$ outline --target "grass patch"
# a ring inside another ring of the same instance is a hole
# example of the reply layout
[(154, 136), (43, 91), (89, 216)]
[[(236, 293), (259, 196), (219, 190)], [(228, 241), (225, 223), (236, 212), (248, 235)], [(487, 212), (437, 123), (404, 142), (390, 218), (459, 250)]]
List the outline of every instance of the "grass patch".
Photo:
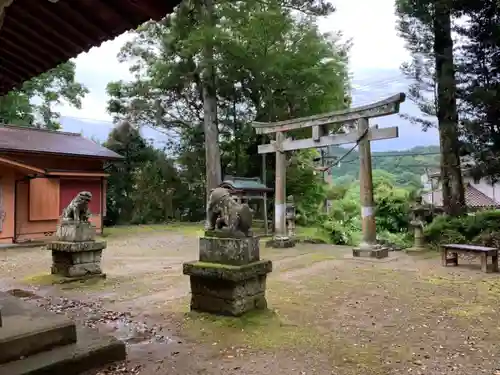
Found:
[(203, 228), (203, 224), (199, 223), (171, 223), (167, 224), (141, 225), (122, 225), (104, 228), (103, 238), (115, 238), (130, 235), (134, 235), (146, 233), (155, 233), (169, 231), (181, 232), (187, 235), (203, 235), (204, 230)]
[(289, 265), (284, 266), (279, 269), (280, 272), (287, 272), (293, 270), (301, 269), (303, 268), (307, 268), (317, 263), (325, 262), (326, 261), (335, 260), (340, 258), (340, 254), (324, 253), (313, 253), (306, 256), (301, 257), (295, 262), (293, 262)]
[(27, 284), (43, 286), (48, 286), (56, 284), (61, 284), (67, 279), (65, 278), (57, 275), (47, 274), (37, 274), (39, 275), (34, 275), (23, 278), (22, 281), (23, 283)]
[(28, 276), (21, 280), (23, 284), (35, 286), (58, 286), (61, 290), (79, 292), (94, 292), (111, 291), (113, 292), (118, 289), (122, 284), (133, 283), (132, 288), (126, 288), (130, 291), (134, 291), (138, 286), (131, 277), (113, 277), (101, 278), (97, 277), (81, 280), (76, 280), (72, 281), (69, 279), (61, 276), (49, 274), (38, 274), (40, 275)]
[(244, 345), (254, 349), (272, 349), (306, 347), (311, 348), (320, 348), (324, 340), (321, 334), (312, 327), (301, 327), (288, 322), (275, 311), (267, 310), (251, 311), (241, 317), (225, 317), (202, 313), (189, 312), (185, 315), (183, 327), (186, 332), (195, 339), (207, 342), (217, 341), (222, 345)]
[(363, 345), (357, 345), (345, 337), (339, 332), (334, 333), (321, 329), (310, 323), (300, 325), (288, 320), (276, 311), (265, 310), (263, 311), (252, 311), (239, 318), (214, 316), (209, 314), (191, 312), (184, 315), (183, 330), (193, 339), (223, 348), (232, 348), (244, 347), (250, 350), (280, 351), (282, 350), (300, 353), (305, 351), (309, 353), (326, 355), (334, 366), (341, 367), (354, 368), (358, 371), (368, 371), (374, 375), (387, 375), (387, 368), (380, 362), (381, 350), (378, 346), (369, 344)]
[(482, 305), (478, 303), (466, 303), (456, 307), (452, 308), (447, 312), (451, 315), (462, 318), (466, 318), (470, 319), (473, 318), (478, 318), (484, 315), (495, 312), (495, 310), (490, 307)]
[(331, 238), (328, 232), (322, 228), (316, 227), (307, 227), (297, 226), (296, 230), (296, 234), (299, 239), (304, 240), (310, 240), (320, 242), (327, 244), (332, 244)]
[(97, 290), (101, 290), (112, 285), (117, 283), (117, 281), (113, 279), (108, 279), (99, 277), (95, 277), (81, 280), (72, 280), (69, 278), (57, 275), (47, 274), (40, 274), (26, 277), (22, 279), (22, 283), (29, 285), (45, 286), (60, 285), (62, 289), (72, 289), (70, 290), (81, 288), (89, 289), (90, 288)]

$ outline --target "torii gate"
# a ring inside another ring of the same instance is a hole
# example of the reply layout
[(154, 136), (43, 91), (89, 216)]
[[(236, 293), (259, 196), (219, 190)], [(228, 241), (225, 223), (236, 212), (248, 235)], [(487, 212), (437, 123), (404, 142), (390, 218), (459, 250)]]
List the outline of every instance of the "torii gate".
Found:
[[(269, 134), (276, 133), (276, 140), (268, 144), (258, 145), (258, 154), (276, 152), (275, 210), (275, 244), (280, 247), (291, 246), (286, 230), (285, 212), (286, 182), (286, 151), (315, 148), (353, 143), (357, 143), (359, 147), (360, 163), (360, 193), (362, 224), (362, 242), (359, 247), (353, 251), (354, 257), (366, 252), (370, 255), (377, 258), (386, 256), (387, 252), (377, 247), (376, 242), (376, 232), (374, 212), (371, 153), (370, 141), (398, 138), (398, 127), (380, 128), (376, 126), (369, 128), (369, 119), (399, 113), (400, 104), (405, 100), (405, 93), (400, 93), (383, 100), (367, 105), (312, 116), (277, 122), (253, 122), (252, 125), (258, 134)], [(312, 127), (312, 138), (293, 140), (289, 138), (285, 139), (285, 132)], [(328, 135), (331, 126), (337, 124), (337, 128), (344, 129), (347, 133)]]

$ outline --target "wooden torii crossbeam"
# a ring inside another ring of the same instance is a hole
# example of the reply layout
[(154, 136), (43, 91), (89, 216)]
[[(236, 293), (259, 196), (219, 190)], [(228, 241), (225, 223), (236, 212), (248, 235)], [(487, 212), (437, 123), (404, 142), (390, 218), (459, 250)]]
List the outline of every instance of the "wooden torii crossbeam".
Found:
[[(375, 224), (370, 141), (398, 138), (398, 127), (381, 128), (375, 127), (369, 129), (369, 119), (399, 113), (400, 105), (405, 99), (405, 93), (400, 93), (383, 100), (366, 105), (338, 111), (289, 120), (268, 123), (260, 122), (253, 122), (252, 125), (258, 134), (269, 134), (276, 133), (275, 141), (258, 146), (258, 153), (262, 154), (276, 152), (275, 217), (275, 244), (287, 240), (285, 215), (286, 179), (286, 157), (285, 152), (303, 149), (316, 148), (353, 143), (357, 143), (359, 147), (360, 163), (360, 193), (363, 239), (358, 250), (376, 251), (376, 229)], [(312, 137), (305, 139), (285, 139), (285, 132), (312, 127)], [(342, 134), (328, 134), (333, 125), (348, 132)], [(380, 254), (371, 253), (372, 257)]]

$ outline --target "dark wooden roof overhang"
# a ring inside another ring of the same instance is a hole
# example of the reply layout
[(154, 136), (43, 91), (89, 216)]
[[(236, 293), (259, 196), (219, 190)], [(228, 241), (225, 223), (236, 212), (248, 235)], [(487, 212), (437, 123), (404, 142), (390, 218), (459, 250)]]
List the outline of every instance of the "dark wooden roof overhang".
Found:
[[(116, 37), (128, 30), (132, 29), (149, 20), (159, 20), (169, 14), (179, 4), (181, 0), (0, 0), (0, 96), (19, 86), (24, 82), (49, 70), (91, 48)], [(2, 16), (3, 5), (7, 5)]]

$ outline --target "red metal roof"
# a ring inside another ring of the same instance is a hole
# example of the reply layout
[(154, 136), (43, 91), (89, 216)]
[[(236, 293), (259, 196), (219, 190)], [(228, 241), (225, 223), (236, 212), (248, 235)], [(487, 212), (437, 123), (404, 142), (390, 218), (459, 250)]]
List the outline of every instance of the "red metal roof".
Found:
[[(474, 187), (470, 183), (465, 186), (464, 190), (466, 206), (476, 208), (499, 207), (500, 203), (494, 199), (483, 193)], [(433, 196), (434, 202), (432, 202), (431, 195), (432, 193), (425, 194), (423, 197), (425, 201), (432, 204), (437, 207), (443, 207), (442, 190), (435, 190)]]
[(114, 160), (123, 159), (120, 155), (76, 133), (71, 133), (45, 130), (7, 125), (0, 125), (0, 152), (42, 153), (47, 154), (79, 157), (88, 157), (97, 158), (105, 160)]
[(36, 76), (47, 71), (89, 49), (117, 36), (151, 19), (159, 20), (169, 13), (179, 4), (181, 0), (13, 0), (12, 4), (5, 9), (5, 18), (0, 30), (0, 95)]

